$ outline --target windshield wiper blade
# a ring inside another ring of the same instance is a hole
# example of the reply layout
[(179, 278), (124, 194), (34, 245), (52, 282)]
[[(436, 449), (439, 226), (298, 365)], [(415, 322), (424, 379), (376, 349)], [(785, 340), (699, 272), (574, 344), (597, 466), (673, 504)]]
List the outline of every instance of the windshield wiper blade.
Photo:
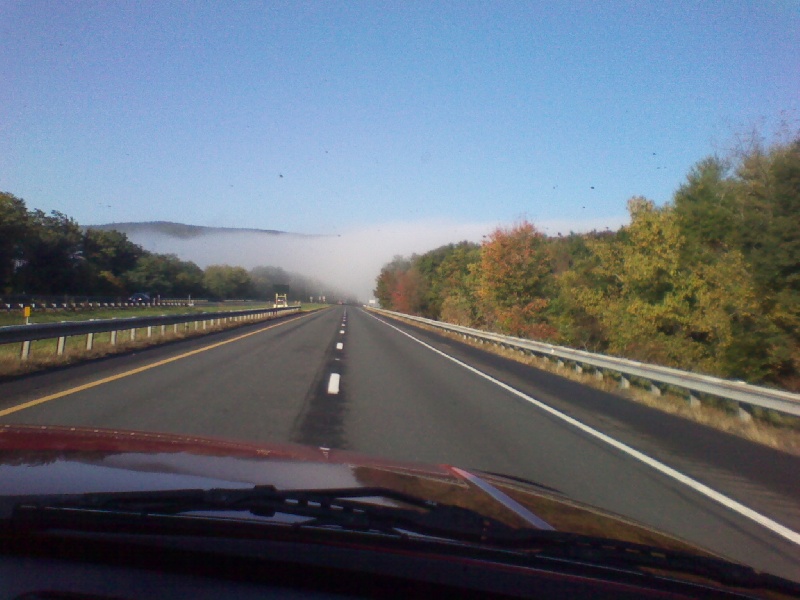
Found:
[[(194, 489), (136, 492), (117, 492), (0, 498), (0, 517), (14, 524), (29, 527), (52, 527), (54, 516), (58, 527), (81, 526), (73, 519), (76, 514), (116, 515), (128, 518), (177, 515), (192, 513), (241, 511), (268, 518), (280, 513), (309, 518), (290, 526), (297, 528), (334, 526), (348, 531), (374, 531), (394, 535), (415, 534), (451, 541), (477, 543), (527, 559), (549, 559), (575, 561), (601, 566), (638, 570), (642, 568), (696, 575), (728, 585), (747, 588), (761, 587), (800, 595), (800, 584), (722, 559), (628, 542), (561, 531), (514, 528), (470, 509), (423, 499), (388, 488), (375, 487), (365, 488), (279, 490), (272, 486), (256, 486), (251, 488), (217, 489)], [(389, 506), (367, 501), (371, 499), (391, 500), (406, 506)]]
[(783, 591), (795, 595), (800, 595), (800, 583), (756, 570), (749, 566), (708, 555), (700, 555), (684, 551), (671, 550), (632, 542), (563, 532), (533, 532), (522, 530), (513, 544), (524, 544), (527, 536), (531, 545), (541, 544), (546, 537), (548, 544), (536, 556), (579, 561), (609, 567), (647, 569), (700, 576), (732, 587), (751, 588), (763, 588)]
[[(256, 516), (271, 517), (278, 513), (309, 518), (297, 526), (332, 526), (361, 531), (371, 530), (396, 533), (404, 531), (465, 541), (483, 541), (512, 537), (515, 530), (501, 522), (469, 509), (423, 499), (388, 488), (375, 487), (365, 488), (278, 490), (273, 485), (239, 489), (194, 489), (136, 492), (120, 492), (33, 496), (2, 499), (14, 519), (18, 521), (23, 518), (30, 522), (38, 512), (64, 510), (96, 511), (144, 515), (176, 515), (181, 513), (244, 511)], [(365, 501), (371, 499), (391, 500), (407, 506), (394, 506)], [(10, 513), (0, 509), (0, 515)]]

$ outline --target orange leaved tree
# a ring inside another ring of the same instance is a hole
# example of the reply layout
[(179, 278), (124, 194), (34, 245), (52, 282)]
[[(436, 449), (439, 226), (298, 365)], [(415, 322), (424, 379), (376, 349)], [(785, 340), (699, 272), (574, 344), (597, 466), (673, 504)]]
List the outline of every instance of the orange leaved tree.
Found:
[(551, 339), (555, 334), (555, 329), (547, 323), (545, 312), (549, 304), (546, 291), (552, 280), (552, 269), (546, 237), (526, 220), (509, 228), (498, 228), (488, 236), (481, 249), (481, 259), (479, 271), (478, 295), (484, 324), (512, 335)]

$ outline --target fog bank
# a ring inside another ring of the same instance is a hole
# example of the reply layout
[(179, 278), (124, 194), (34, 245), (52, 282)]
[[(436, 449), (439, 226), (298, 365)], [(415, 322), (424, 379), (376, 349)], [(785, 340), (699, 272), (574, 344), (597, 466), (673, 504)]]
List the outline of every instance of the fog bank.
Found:
[[(175, 254), (183, 260), (190, 260), (204, 268), (211, 264), (228, 264), (251, 268), (263, 265), (275, 266), (321, 280), (364, 301), (370, 298), (380, 269), (396, 255), (420, 254), (440, 246), (465, 240), (479, 242), (496, 227), (498, 223), (458, 223), (442, 221), (426, 221), (382, 224), (378, 226), (351, 230), (336, 236), (319, 236), (266, 233), (234, 229), (187, 238), (168, 235), (160, 231), (149, 231), (140, 227), (127, 232), (132, 241), (153, 252)], [(536, 225), (548, 235), (595, 229), (617, 228), (626, 221), (627, 216), (593, 222), (543, 222)]]

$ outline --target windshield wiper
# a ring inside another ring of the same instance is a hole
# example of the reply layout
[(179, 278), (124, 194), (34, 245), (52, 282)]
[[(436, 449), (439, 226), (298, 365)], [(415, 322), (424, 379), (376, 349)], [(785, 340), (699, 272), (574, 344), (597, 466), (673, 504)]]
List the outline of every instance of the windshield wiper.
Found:
[[(517, 560), (545, 559), (574, 561), (601, 566), (638, 570), (642, 568), (702, 576), (727, 585), (748, 588), (762, 587), (800, 595), (800, 584), (721, 559), (623, 541), (559, 531), (515, 528), (470, 509), (423, 499), (388, 488), (375, 487), (365, 488), (278, 490), (273, 485), (239, 489), (195, 489), (137, 492), (121, 492), (34, 496), (0, 497), (0, 518), (17, 527), (41, 529), (51, 528), (81, 528), (81, 522), (76, 516), (104, 515), (131, 519), (192, 513), (244, 511), (256, 516), (270, 518), (279, 513), (308, 518), (291, 524), (292, 528), (334, 527), (349, 531), (376, 532), (401, 536), (414, 534), (452, 541), (475, 543), (514, 555)], [(390, 500), (402, 506), (374, 502), (379, 499)]]
[[(139, 515), (176, 515), (184, 513), (220, 511), (244, 511), (256, 516), (269, 518), (279, 513), (309, 518), (295, 526), (335, 526), (350, 530), (395, 533), (405, 531), (463, 541), (482, 542), (512, 537), (515, 530), (501, 522), (465, 508), (426, 500), (391, 489), (378, 487), (311, 490), (279, 490), (272, 486), (257, 486), (243, 489), (195, 489), (137, 492), (118, 492), (0, 498), (0, 518), (9, 514), (12, 521), (31, 523), (35, 516), (60, 510), (98, 511)], [(379, 504), (367, 499), (392, 500), (408, 507)]]

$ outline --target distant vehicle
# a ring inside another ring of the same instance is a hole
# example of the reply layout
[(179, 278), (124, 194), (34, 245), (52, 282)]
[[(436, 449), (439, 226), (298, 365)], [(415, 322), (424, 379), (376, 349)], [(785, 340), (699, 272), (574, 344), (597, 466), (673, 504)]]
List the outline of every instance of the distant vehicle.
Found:
[(275, 307), (287, 307), (288, 305), (288, 299), (286, 294), (276, 294), (275, 305)]
[(140, 303), (150, 303), (151, 299), (148, 293), (138, 292), (130, 296), (128, 300), (129, 302)]

